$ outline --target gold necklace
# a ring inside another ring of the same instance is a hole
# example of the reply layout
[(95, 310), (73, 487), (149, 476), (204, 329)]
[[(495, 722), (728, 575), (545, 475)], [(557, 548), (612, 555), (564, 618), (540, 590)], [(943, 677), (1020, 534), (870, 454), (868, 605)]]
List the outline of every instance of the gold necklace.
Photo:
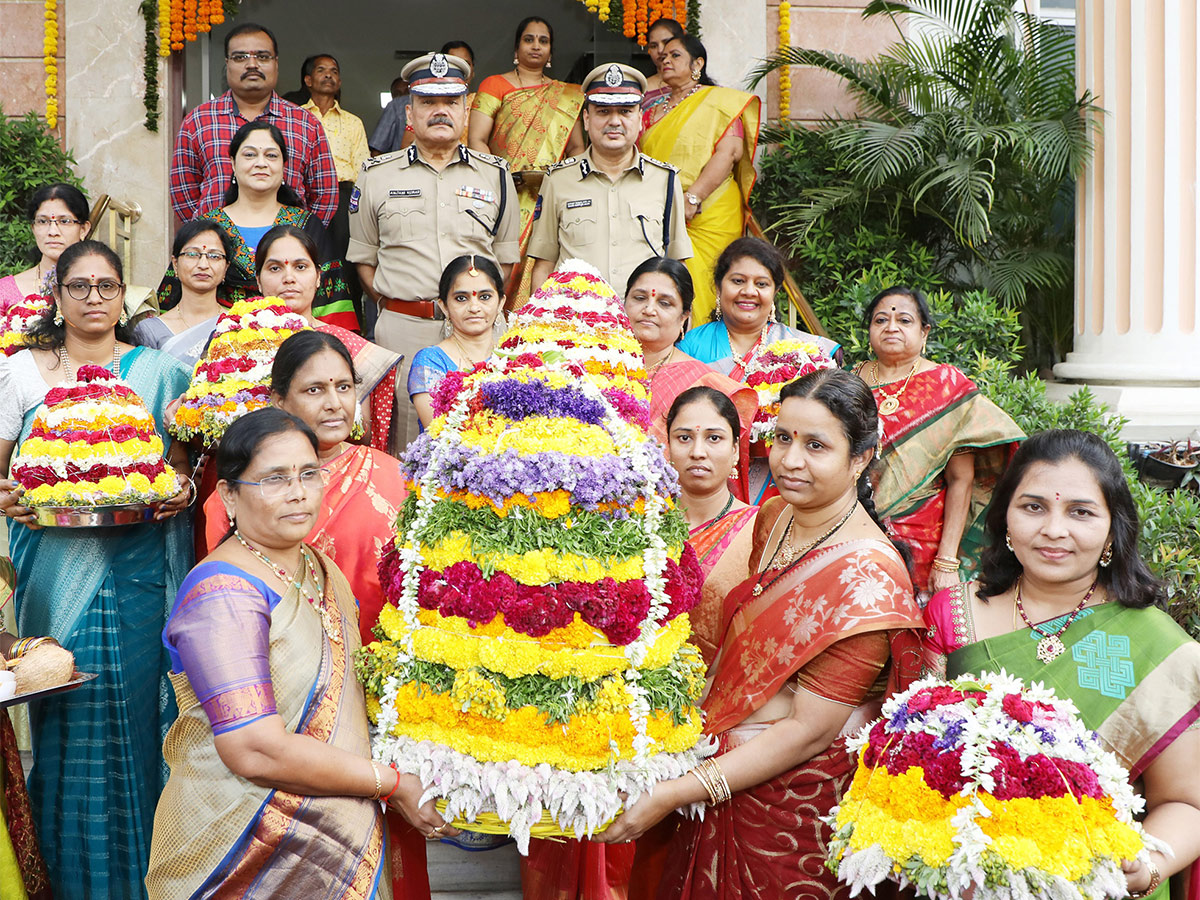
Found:
[(239, 530), (234, 530), (234, 536), (244, 548), (269, 569), (286, 588), (295, 587), (298, 592), (320, 616), (323, 628), (332, 642), (340, 642), (341, 632), (322, 596), (317, 597), (305, 589), (305, 584), (310, 577), (314, 587), (319, 593), (320, 584), (315, 565), (306, 547), (301, 546), (301, 561), (294, 576), (289, 576), (286, 570), (274, 562), (250, 543), (241, 535)]
[(669, 94), (668, 102), (659, 118), (663, 118), (681, 103), (687, 99), (699, 90), (701, 86), (698, 82), (695, 84), (682, 96), (678, 100), (674, 99), (674, 91)]
[(658, 371), (673, 358), (676, 349), (673, 345), (671, 349), (666, 357), (655, 364), (647, 371), (647, 381), (651, 380)]
[(891, 415), (900, 409), (900, 398), (904, 393), (910, 381), (920, 364), (922, 358), (918, 356), (899, 390), (894, 394), (889, 395), (883, 388), (880, 382), (878, 374), (878, 361), (872, 361), (872, 380), (876, 383), (876, 388), (883, 398), (878, 405), (878, 412), (882, 415)]
[[(451, 334), (451, 338), (457, 346), (468, 365), (472, 368), (483, 360), (477, 361), (473, 359), (454, 331), (452, 329)], [(490, 349), (483, 359), (491, 355)]]
[[(766, 567), (760, 572), (752, 593), (756, 597), (761, 595), (766, 587), (770, 587), (777, 580), (840, 529), (848, 520), (858, 506), (857, 497), (847, 511), (835, 525), (815, 540), (805, 545), (798, 550), (790, 545), (789, 539), (794, 519), (794, 513), (787, 526), (781, 540)], [(762, 584), (762, 575), (776, 566), (776, 558), (787, 543), (787, 549), (783, 551), (784, 559), (779, 562), (780, 574), (765, 585)]]

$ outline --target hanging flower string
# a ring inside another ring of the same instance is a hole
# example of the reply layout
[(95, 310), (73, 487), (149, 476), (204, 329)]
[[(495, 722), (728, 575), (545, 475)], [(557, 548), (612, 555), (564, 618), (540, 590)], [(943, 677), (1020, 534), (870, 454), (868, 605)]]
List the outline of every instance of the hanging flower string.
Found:
[[(686, 27), (689, 20), (698, 18), (698, 0), (621, 0), (580, 0), (588, 10), (614, 30), (620, 30), (625, 37), (636, 40), (642, 47), (646, 44), (648, 27), (659, 18), (671, 18)], [(687, 29), (694, 34), (696, 29)]]
[(224, 4), (219, 0), (158, 0), (159, 18), (159, 53), (164, 57), (185, 48), (187, 42), (194, 42), (200, 33), (209, 33), (213, 25), (219, 25), (225, 21)]
[[(779, 118), (782, 120), (790, 118), (791, 81), (790, 68), (785, 66), (779, 69)], [(779, 7), (779, 20), (778, 29), (779, 49), (782, 50), (790, 45), (791, 33), (791, 19), (790, 15), (791, 3), (786, 0), (781, 0)]]
[(56, 127), (58, 114), (58, 80), (57, 51), (59, 34), (57, 0), (45, 0), (44, 49), (45, 86), (46, 94), (46, 118), (47, 126), (52, 129)]

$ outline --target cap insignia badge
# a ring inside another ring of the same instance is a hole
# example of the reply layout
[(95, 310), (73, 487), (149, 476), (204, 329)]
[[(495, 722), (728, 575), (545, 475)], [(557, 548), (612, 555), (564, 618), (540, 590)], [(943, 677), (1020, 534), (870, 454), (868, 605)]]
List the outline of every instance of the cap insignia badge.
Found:
[(430, 71), (432, 75), (439, 78), (444, 77), (448, 72), (450, 67), (445, 55), (440, 54), (435, 54), (430, 64)]
[(605, 75), (605, 84), (610, 87), (615, 87), (619, 86), (623, 83), (624, 79), (623, 73), (618, 65), (614, 63), (610, 65)]

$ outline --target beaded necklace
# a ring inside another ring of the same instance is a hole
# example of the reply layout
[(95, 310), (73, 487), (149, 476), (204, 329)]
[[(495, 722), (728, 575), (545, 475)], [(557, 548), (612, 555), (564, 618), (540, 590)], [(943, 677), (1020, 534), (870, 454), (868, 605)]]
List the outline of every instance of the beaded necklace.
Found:
[(306, 584), (310, 577), (314, 586), (319, 591), (320, 582), (316, 567), (307, 547), (301, 546), (302, 560), (294, 575), (289, 576), (285, 568), (277, 564), (252, 545), (241, 535), (239, 530), (234, 530), (234, 536), (249, 553), (269, 568), (285, 587), (294, 587), (320, 616), (323, 628), (331, 641), (338, 642), (341, 637), (340, 629), (323, 597), (315, 596), (306, 589)]

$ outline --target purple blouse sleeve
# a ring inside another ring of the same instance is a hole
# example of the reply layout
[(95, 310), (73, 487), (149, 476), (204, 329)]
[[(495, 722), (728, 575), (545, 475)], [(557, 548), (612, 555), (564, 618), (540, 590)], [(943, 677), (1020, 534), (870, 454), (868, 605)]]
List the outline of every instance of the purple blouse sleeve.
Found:
[(225, 733), (277, 712), (269, 665), (269, 638), (271, 611), (269, 600), (251, 581), (230, 573), (216, 573), (185, 582), (175, 609), (164, 632), (164, 638), (179, 671), (184, 671), (210, 721), (214, 735)]

